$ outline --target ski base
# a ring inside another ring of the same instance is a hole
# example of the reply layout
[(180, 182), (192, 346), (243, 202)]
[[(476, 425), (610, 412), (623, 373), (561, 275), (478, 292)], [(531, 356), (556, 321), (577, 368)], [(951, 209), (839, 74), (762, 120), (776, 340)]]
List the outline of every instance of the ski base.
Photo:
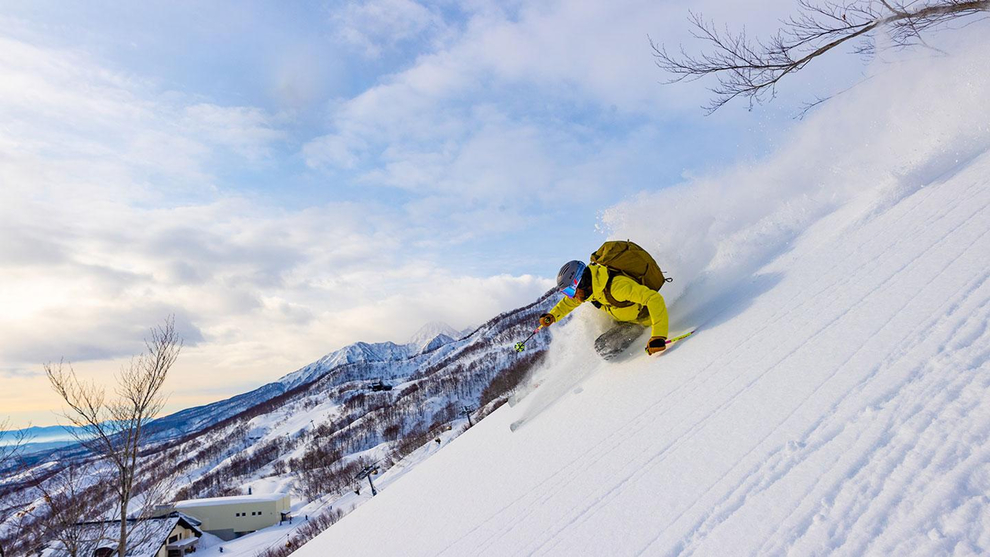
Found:
[(613, 360), (623, 353), (639, 338), (644, 334), (646, 328), (641, 325), (634, 323), (618, 323), (595, 340), (594, 347), (599, 356), (606, 361)]

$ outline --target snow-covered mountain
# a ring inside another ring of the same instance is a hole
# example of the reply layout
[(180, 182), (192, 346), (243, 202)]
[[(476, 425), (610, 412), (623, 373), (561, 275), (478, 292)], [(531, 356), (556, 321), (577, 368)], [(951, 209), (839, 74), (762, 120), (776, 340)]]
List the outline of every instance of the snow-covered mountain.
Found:
[(317, 361), (278, 380), (279, 384), (287, 390), (314, 381), (333, 368), (349, 364), (397, 361), (407, 359), (418, 352), (418, 347), (407, 344), (400, 345), (392, 342), (375, 343), (357, 342), (328, 354)]
[(314, 362), (252, 391), (214, 403), (184, 410), (160, 419), (153, 424), (156, 437), (162, 439), (192, 433), (227, 419), (250, 408), (301, 386), (314, 382), (333, 369), (350, 364), (397, 362), (411, 358), (421, 353), (431, 352), (462, 338), (466, 335), (442, 322), (431, 322), (426, 324), (405, 344), (390, 342), (374, 343), (358, 342), (333, 351)]
[(31, 427), (19, 430), (7, 431), (0, 431), (0, 448), (16, 443), (20, 446), (19, 451), (28, 454), (50, 451), (76, 443), (76, 434), (84, 433), (84, 429), (68, 426), (45, 426), (41, 427)]
[(444, 322), (434, 321), (426, 324), (417, 331), (410, 339), (408, 344), (418, 347), (419, 351), (429, 351), (449, 342), (460, 339), (464, 334)]
[(985, 34), (954, 54), (895, 65), (826, 105), (779, 143), (785, 147), (766, 161), (634, 200), (605, 212), (617, 238), (634, 238), (655, 251), (678, 279), (666, 293), (674, 332), (700, 326), (697, 334), (660, 357), (646, 358), (638, 345), (617, 365), (598, 362), (589, 346), (603, 324), (589, 307), (552, 329), (554, 339), (531, 394), (514, 407), (504, 406), (294, 554), (303, 557), (337, 553), (355, 556), (598, 555), (990, 555), (990, 198), (990, 62)]
[(0, 431), (0, 446), (10, 444), (18, 440), (23, 436), (28, 442), (35, 443), (44, 443), (68, 441), (74, 439), (73, 432), (81, 432), (81, 428), (77, 428), (69, 426), (60, 426), (38, 426), (12, 431)]
[[(436, 321), (427, 323), (405, 344), (390, 342), (372, 343), (358, 342), (333, 351), (318, 360), (280, 378), (246, 393), (209, 404), (183, 410), (156, 420), (150, 427), (152, 438), (162, 442), (196, 432), (231, 418), (249, 409), (288, 392), (316, 381), (333, 369), (353, 364), (381, 364), (406, 360), (425, 353), (432, 352), (466, 337), (472, 330), (458, 331), (446, 323)], [(46, 436), (49, 430), (58, 430), (63, 436), (56, 440), (45, 438), (43, 442), (58, 441), (60, 443), (44, 446), (38, 445), (37, 450), (61, 447), (72, 442), (70, 436), (59, 426), (43, 430)], [(35, 435), (39, 429), (34, 427), (29, 433)], [(410, 368), (408, 362), (401, 367)], [(543, 347), (537, 346), (536, 352)], [(7, 432), (11, 435), (17, 432)]]

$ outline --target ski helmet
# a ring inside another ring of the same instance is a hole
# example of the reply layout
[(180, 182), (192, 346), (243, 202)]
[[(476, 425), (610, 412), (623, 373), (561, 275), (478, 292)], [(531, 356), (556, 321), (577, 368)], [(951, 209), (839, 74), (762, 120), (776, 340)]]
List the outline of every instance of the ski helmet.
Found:
[(557, 279), (557, 288), (568, 297), (574, 297), (577, 288), (582, 278), (584, 272), (587, 266), (580, 261), (574, 260), (567, 263), (560, 269)]

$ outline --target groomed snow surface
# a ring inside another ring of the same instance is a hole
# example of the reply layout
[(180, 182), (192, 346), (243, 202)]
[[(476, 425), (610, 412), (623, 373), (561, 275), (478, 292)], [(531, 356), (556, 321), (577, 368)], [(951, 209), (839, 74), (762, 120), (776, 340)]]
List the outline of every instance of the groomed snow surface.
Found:
[[(990, 107), (990, 65), (984, 23), (954, 55), (900, 62), (826, 105), (782, 143), (788, 146), (767, 160), (645, 196), (609, 210), (603, 219), (615, 238), (632, 238), (656, 253), (678, 282), (663, 290), (672, 312), (672, 334), (700, 325), (699, 333), (660, 357), (648, 358), (636, 347), (623, 362), (605, 365), (592, 354), (592, 339), (608, 325), (589, 307), (550, 330), (555, 337), (545, 366), (532, 378), (537, 387), (515, 407), (504, 406), (297, 552), (297, 556), (710, 555), (990, 555)], [(578, 245), (562, 261), (589, 251)], [(522, 418), (527, 423), (513, 433), (508, 425)]]

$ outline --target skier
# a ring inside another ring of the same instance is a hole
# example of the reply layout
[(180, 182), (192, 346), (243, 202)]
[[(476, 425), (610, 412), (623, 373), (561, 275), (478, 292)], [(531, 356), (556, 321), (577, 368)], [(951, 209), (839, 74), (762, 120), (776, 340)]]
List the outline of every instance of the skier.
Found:
[[(668, 327), (668, 315), (664, 299), (657, 291), (645, 286), (626, 276), (619, 274), (610, 276), (608, 267), (596, 264), (587, 265), (576, 260), (567, 263), (559, 270), (556, 287), (566, 296), (547, 313), (539, 317), (540, 326), (547, 327), (559, 321), (584, 302), (589, 301), (597, 308), (607, 313), (616, 321), (630, 323), (652, 328), (651, 336), (646, 347), (646, 352), (651, 355), (665, 350), (667, 345)], [(605, 333), (599, 340), (609, 335), (611, 331)]]

